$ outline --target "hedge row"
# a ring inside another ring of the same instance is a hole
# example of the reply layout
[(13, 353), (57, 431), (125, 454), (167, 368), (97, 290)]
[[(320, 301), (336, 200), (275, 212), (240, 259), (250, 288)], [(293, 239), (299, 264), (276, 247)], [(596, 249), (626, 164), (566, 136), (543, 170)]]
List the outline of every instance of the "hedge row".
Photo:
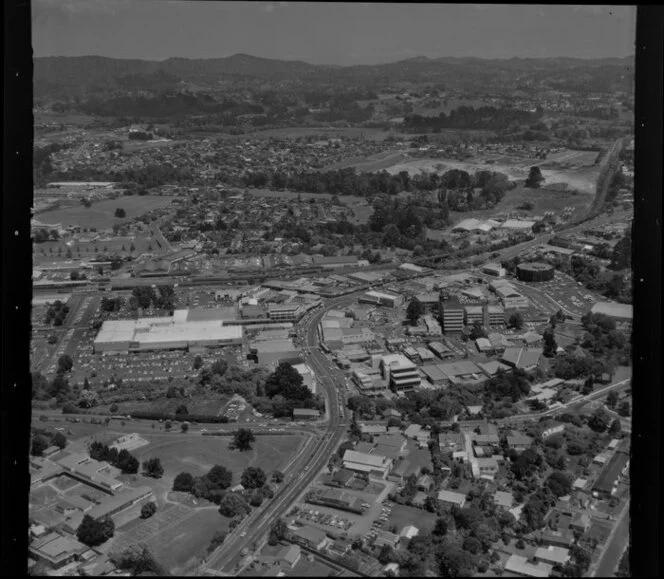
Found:
[(130, 413), (130, 416), (135, 419), (169, 420), (174, 421), (182, 421), (205, 423), (226, 423), (230, 422), (227, 416), (222, 416), (199, 414), (176, 415), (175, 413), (171, 413), (150, 411), (135, 411)]

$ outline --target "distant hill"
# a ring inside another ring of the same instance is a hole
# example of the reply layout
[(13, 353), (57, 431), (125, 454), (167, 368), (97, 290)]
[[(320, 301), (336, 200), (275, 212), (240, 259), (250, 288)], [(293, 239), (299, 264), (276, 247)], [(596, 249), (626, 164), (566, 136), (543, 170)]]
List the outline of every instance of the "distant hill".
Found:
[(266, 85), (274, 87), (288, 85), (310, 88), (327, 85), (356, 88), (392, 86), (396, 83), (416, 83), (439, 84), (451, 89), (484, 91), (487, 87), (497, 91), (556, 89), (584, 92), (632, 91), (633, 84), (634, 58), (589, 60), (568, 58), (522, 59), (437, 58), (417, 57), (386, 64), (345, 66), (315, 65), (300, 61), (289, 61), (255, 57), (244, 53), (223, 58), (203, 59), (172, 58), (160, 61), (114, 59), (96, 56), (72, 57), (47, 57), (34, 59), (34, 93), (36, 98), (66, 99), (94, 94), (105, 97), (139, 91), (166, 91), (192, 87), (212, 89), (243, 82), (243, 86)]

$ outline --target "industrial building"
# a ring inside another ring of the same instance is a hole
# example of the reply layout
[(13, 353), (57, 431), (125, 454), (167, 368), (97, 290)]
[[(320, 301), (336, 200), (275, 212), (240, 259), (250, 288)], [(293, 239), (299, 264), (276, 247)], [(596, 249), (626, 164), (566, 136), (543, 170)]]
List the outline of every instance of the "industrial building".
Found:
[(481, 272), (486, 274), (498, 277), (505, 277), (506, 273), (506, 269), (500, 266), (500, 264), (492, 263), (483, 265), (480, 269)]
[(85, 554), (89, 553), (94, 556), (87, 546), (73, 538), (64, 536), (56, 532), (51, 532), (42, 537), (37, 538), (33, 540), (29, 547), (30, 554), (34, 559), (47, 565), (52, 569), (58, 569), (74, 561), (86, 559)]
[(527, 308), (530, 304), (529, 300), (518, 291), (513, 285), (506, 281), (502, 280), (497, 280), (490, 283), (489, 288), (497, 294), (505, 309), (516, 309)]
[(458, 300), (454, 299), (450, 299), (442, 302), (443, 318), (443, 329), (444, 333), (461, 333), (464, 326), (464, 309)]
[(465, 321), (466, 325), (473, 325), (476, 321), (483, 325), (484, 321), (484, 316), (483, 307), (480, 305), (469, 305), (464, 308), (465, 312)]
[(421, 379), (416, 366), (404, 356), (400, 354), (392, 354), (381, 357), (380, 367), (383, 378), (388, 381), (391, 388), (396, 391), (411, 390), (421, 384)]
[(622, 452), (616, 452), (608, 463), (603, 469), (600, 474), (592, 489), (594, 497), (609, 498), (616, 492), (621, 475), (625, 475), (629, 467), (629, 456)]
[(134, 320), (105, 321), (94, 341), (94, 352), (105, 354), (163, 350), (188, 349), (192, 347), (218, 347), (242, 344), (243, 330), (241, 326), (225, 325), (221, 320), (205, 321), (189, 321), (187, 318), (188, 310), (175, 310), (173, 317), (141, 318)]
[(358, 301), (361, 303), (369, 303), (369, 304), (385, 306), (394, 308), (402, 306), (403, 301), (403, 297), (399, 295), (391, 294), (385, 292), (369, 291), (359, 297)]
[(531, 282), (538, 282), (549, 281), (554, 279), (555, 269), (552, 265), (544, 263), (538, 263), (532, 262), (530, 263), (522, 263), (517, 266), (517, 277), (520, 281)]
[(505, 312), (504, 308), (498, 305), (487, 305), (486, 308), (486, 313), (488, 320), (488, 327), (499, 327), (505, 325)]
[(343, 457), (343, 464), (344, 468), (352, 471), (364, 473), (376, 478), (385, 479), (392, 465), (392, 461), (385, 457), (350, 450), (346, 450)]
[(375, 380), (366, 373), (356, 369), (352, 373), (352, 378), (361, 393), (366, 396), (377, 396), (384, 392), (386, 388), (380, 380)]
[(256, 357), (259, 364), (267, 366), (278, 364), (281, 361), (297, 358), (300, 351), (290, 338), (285, 340), (262, 341), (252, 343), (250, 350)]

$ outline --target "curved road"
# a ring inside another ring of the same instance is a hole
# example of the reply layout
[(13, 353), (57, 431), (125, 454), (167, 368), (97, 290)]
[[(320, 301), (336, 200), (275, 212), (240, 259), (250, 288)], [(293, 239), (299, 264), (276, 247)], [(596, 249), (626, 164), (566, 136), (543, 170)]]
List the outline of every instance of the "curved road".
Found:
[(211, 571), (232, 571), (232, 563), (244, 548), (250, 550), (252, 545), (259, 544), (264, 540), (275, 521), (286, 513), (324, 467), (346, 432), (347, 424), (341, 415), (342, 409), (340, 402), (339, 390), (344, 391), (345, 381), (339, 371), (334, 369), (331, 364), (318, 348), (318, 328), (320, 321), (327, 310), (352, 302), (354, 295), (328, 301), (324, 308), (306, 318), (304, 328), (306, 348), (306, 360), (318, 377), (325, 394), (328, 420), (327, 427), (318, 439), (318, 447), (311, 452), (304, 453), (291, 467), (282, 486), (273, 499), (268, 502), (264, 508), (255, 510), (230, 534), (226, 540), (208, 559), (204, 566)]

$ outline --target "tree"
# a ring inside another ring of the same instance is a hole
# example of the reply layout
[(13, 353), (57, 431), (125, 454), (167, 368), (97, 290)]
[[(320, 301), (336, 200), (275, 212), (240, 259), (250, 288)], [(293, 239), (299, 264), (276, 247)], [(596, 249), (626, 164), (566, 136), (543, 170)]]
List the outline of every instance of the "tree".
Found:
[(301, 401), (312, 399), (312, 394), (308, 387), (303, 384), (303, 379), (300, 373), (294, 369), (292, 365), (286, 362), (281, 362), (272, 374), (270, 374), (266, 380), (264, 389), (267, 396), (273, 398), (278, 395), (282, 396), (287, 400), (294, 400)]
[(631, 413), (630, 403), (627, 401), (622, 401), (618, 407), (617, 411), (620, 416), (625, 417), (629, 417)]
[(279, 483), (283, 482), (284, 478), (284, 474), (280, 471), (276, 470), (272, 473), (271, 478), (272, 482), (279, 484)]
[(114, 215), (115, 217), (121, 219), (126, 217), (126, 211), (122, 208), (117, 207), (114, 213)]
[(543, 334), (543, 339), (544, 343), (543, 354), (546, 357), (552, 357), (556, 355), (557, 349), (557, 345), (553, 328), (547, 327)]
[(417, 325), (418, 319), (422, 316), (424, 312), (424, 308), (421, 302), (415, 298), (413, 298), (407, 307), (406, 313), (406, 317), (410, 324), (414, 326)]
[(511, 314), (511, 315), (508, 321), (508, 325), (513, 328), (519, 331), (523, 326), (524, 322), (523, 317), (519, 312), (515, 312)]
[(618, 436), (622, 433), (622, 428), (620, 420), (616, 418), (617, 419), (614, 419), (610, 426), (608, 433), (612, 436)]
[(176, 409), (175, 414), (176, 418), (181, 419), (189, 414), (188, 410), (186, 405), (182, 404)]
[(111, 553), (108, 558), (118, 569), (130, 571), (135, 576), (147, 575), (150, 574), (158, 576), (164, 576), (168, 573), (157, 562), (149, 549), (145, 544), (140, 543), (135, 545), (130, 546), (120, 553)]
[(145, 519), (149, 518), (155, 514), (157, 510), (157, 506), (155, 502), (149, 501), (142, 506), (141, 511), (141, 518)]
[(182, 433), (187, 433), (189, 429), (189, 423), (187, 422), (183, 422), (181, 425), (181, 429)]
[(563, 472), (555, 471), (549, 477), (546, 482), (547, 486), (557, 498), (567, 495), (572, 490), (572, 482)]
[(194, 477), (190, 473), (186, 472), (181, 472), (174, 478), (172, 490), (182, 492), (190, 492), (193, 487), (194, 483)]
[(486, 332), (483, 327), (482, 324), (478, 319), (473, 324), (469, 336), (471, 340), (476, 340), (480, 338), (486, 338), (487, 336)]
[(143, 462), (143, 475), (151, 477), (157, 479), (162, 477), (164, 473), (164, 470), (160, 460), (158, 457), (154, 457), (147, 460)]
[(589, 376), (585, 381), (582, 387), (581, 392), (583, 396), (586, 396), (593, 392), (594, 384), (594, 380), (592, 376)]
[(528, 177), (525, 182), (524, 186), (528, 188), (539, 188), (541, 184), (545, 179), (542, 174), (540, 168), (535, 166), (530, 169)]
[(473, 554), (477, 554), (481, 551), (482, 547), (481, 542), (477, 538), (473, 537), (467, 537), (463, 543), (463, 549)]
[(251, 489), (261, 488), (265, 483), (267, 479), (265, 472), (259, 467), (247, 467), (244, 471), (241, 477), (241, 483), (244, 488)]
[(90, 390), (91, 388), (89, 381), (87, 377), (84, 378), (83, 389), (86, 390)]
[(615, 409), (616, 406), (619, 400), (619, 398), (618, 394), (615, 390), (608, 393), (606, 401), (606, 406), (611, 409)]
[(193, 367), (194, 370), (198, 370), (202, 367), (203, 363), (202, 359), (200, 355), (197, 355), (194, 360)]
[(395, 557), (394, 551), (390, 545), (386, 544), (382, 546), (380, 551), (377, 557), (378, 561), (383, 565), (385, 565), (393, 561)]
[(121, 470), (123, 474), (134, 474), (138, 472), (139, 466), (139, 461), (125, 449), (124, 449), (119, 452), (117, 462), (115, 466)]
[(432, 534), (436, 536), (442, 537), (446, 535), (448, 530), (448, 523), (445, 518), (439, 517), (436, 521)]
[(42, 456), (43, 453), (49, 445), (45, 438), (39, 435), (33, 436), (31, 447), (31, 456)]
[(221, 499), (219, 511), (223, 516), (230, 518), (247, 514), (250, 510), (249, 506), (241, 496), (235, 493), (226, 493), (222, 499)]
[(276, 545), (282, 540), (286, 538), (288, 530), (285, 522), (283, 519), (279, 518), (273, 525), (270, 530), (268, 541), (269, 545)]
[(594, 431), (600, 433), (604, 432), (608, 429), (611, 420), (609, 415), (604, 409), (600, 407), (593, 414), (588, 421), (588, 426)]
[(71, 370), (73, 366), (73, 362), (72, 357), (66, 354), (62, 354), (58, 359), (57, 372), (59, 373), (63, 373), (67, 372)]
[(232, 444), (235, 449), (242, 451), (247, 451), (252, 449), (251, 443), (255, 441), (255, 436), (250, 429), (245, 429), (241, 428), (234, 433), (233, 440)]
[(57, 446), (61, 449), (65, 448), (67, 444), (67, 440), (65, 436), (62, 432), (56, 432), (52, 440), (53, 446)]
[(90, 547), (95, 547), (100, 545), (109, 539), (114, 536), (115, 526), (113, 519), (107, 515), (97, 520), (93, 519), (90, 515), (85, 514), (76, 532), (77, 537), (80, 542)]
[(230, 487), (232, 483), (232, 471), (221, 465), (214, 465), (205, 476), (213, 488), (216, 488), (224, 490)]

